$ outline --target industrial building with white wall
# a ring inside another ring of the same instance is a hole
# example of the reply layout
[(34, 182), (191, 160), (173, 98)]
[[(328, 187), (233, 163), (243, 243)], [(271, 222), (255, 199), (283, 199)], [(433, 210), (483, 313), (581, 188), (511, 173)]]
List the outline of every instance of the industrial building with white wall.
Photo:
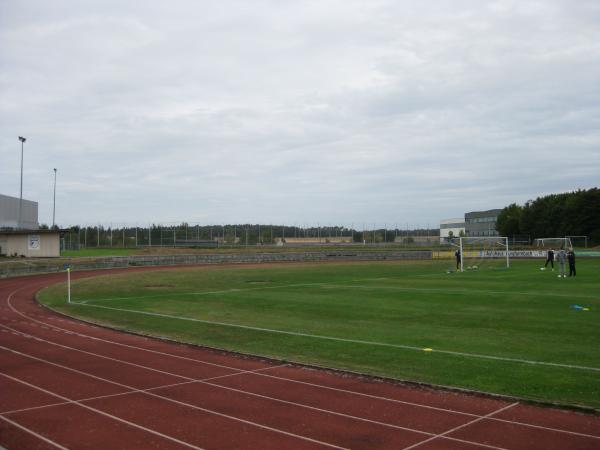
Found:
[[(19, 228), (26, 229), (38, 229), (38, 203), (30, 200), (23, 199), (21, 203), (19, 198), (7, 196), (0, 194), (0, 229), (15, 229)], [(20, 202), (21, 204), (21, 222), (19, 225), (19, 212)]]
[(500, 209), (494, 209), (483, 211), (474, 211), (465, 213), (463, 218), (444, 219), (440, 221), (440, 242), (446, 242), (452, 237), (466, 236), (469, 237), (491, 237), (498, 236), (496, 229), (496, 225), (498, 216), (502, 210)]
[(451, 219), (445, 219), (440, 221), (440, 242), (444, 242), (453, 237), (457, 237), (465, 235), (465, 222), (464, 218), (455, 218)]

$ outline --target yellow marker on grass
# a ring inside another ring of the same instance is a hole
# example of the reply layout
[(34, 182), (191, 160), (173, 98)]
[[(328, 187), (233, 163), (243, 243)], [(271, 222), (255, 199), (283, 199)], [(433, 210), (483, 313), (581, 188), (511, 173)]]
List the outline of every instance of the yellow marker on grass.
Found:
[(423, 348), (423, 351), (427, 352), (431, 352), (434, 350), (431, 348)]

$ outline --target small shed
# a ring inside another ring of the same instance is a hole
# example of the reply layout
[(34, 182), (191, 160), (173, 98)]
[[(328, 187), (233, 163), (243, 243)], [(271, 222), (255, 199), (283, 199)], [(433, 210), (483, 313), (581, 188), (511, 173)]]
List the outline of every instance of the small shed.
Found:
[(5, 256), (45, 257), (60, 257), (60, 239), (62, 230), (47, 230), (39, 229), (37, 230), (22, 230), (0, 231), (0, 255)]

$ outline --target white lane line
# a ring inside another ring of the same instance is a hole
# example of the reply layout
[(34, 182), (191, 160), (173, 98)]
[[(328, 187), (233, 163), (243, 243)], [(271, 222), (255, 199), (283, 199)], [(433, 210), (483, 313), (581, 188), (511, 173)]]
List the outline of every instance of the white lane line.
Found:
[[(350, 343), (402, 349), (423, 352), (423, 347), (411, 346), (409, 345), (385, 343), (379, 342), (345, 338), (274, 329), (200, 319), (128, 309), (111, 307), (100, 305), (84, 304), (73, 301), (70, 303), (85, 307), (97, 308), (142, 315), (172, 319), (227, 327), (244, 329), (269, 333), (288, 335)], [(434, 349), (429, 353), (436, 353), (448, 355), (515, 363), (533, 365), (547, 366), (588, 371), (600, 372), (600, 368), (594, 367), (549, 362), (497, 356), (445, 350)]]
[(88, 410), (109, 418), (132, 427), (136, 428), (171, 441), (190, 448), (202, 450), (197, 446), (151, 429), (126, 420), (79, 402), (79, 401), (70, 399), (61, 395), (24, 381), (1, 372), (0, 375), (27, 386), (79, 406)]
[[(454, 410), (436, 407), (418, 403), (404, 401), (386, 397), (377, 396), (356, 391), (347, 390), (295, 380), (290, 378), (280, 377), (268, 374), (257, 373), (258, 376), (271, 377), (281, 380), (295, 383), (299, 383), (320, 388), (343, 392), (355, 395), (368, 397), (385, 401), (400, 403), (422, 408), (431, 409), (457, 414), (475, 417), (481, 417), (480, 415)], [(75, 335), (92, 339), (116, 345), (174, 358), (236, 370), (241, 370), (233, 367), (212, 363), (196, 359), (131, 345), (74, 332)], [(488, 419), (521, 426), (568, 434), (597, 439), (600, 439), (600, 436), (593, 435), (555, 428), (532, 424), (516, 421), (492, 417)], [(15, 293), (25, 288), (21, 287), (10, 294), (7, 298), (7, 302), (11, 310), (26, 319), (40, 323), (46, 324), (47, 322), (39, 321), (15, 309), (10, 300)], [(71, 321), (61, 319), (57, 319), (67, 323), (71, 323)], [(62, 328), (52, 325), (55, 328), (62, 330)]]
[(65, 345), (55, 342), (37, 337), (30, 334), (13, 329), (4, 325), (0, 324), (0, 326), (11, 330), (26, 338), (45, 342), (55, 346), (85, 354), (99, 358), (104, 359), (139, 368), (169, 376), (184, 379), (188, 381), (195, 381), (195, 379), (186, 376), (180, 375), (146, 366), (111, 357)]
[[(296, 383), (322, 389), (335, 391), (382, 401), (397, 403), (432, 410), (477, 418), (483, 417), (482, 415), (444, 408), (438, 407), (386, 397), (333, 387), (289, 378), (282, 377), (275, 375), (263, 373), (257, 373), (256, 375), (263, 377), (271, 378), (287, 382)], [(589, 438), (600, 439), (600, 435), (592, 435), (568, 430), (549, 427), (527, 423), (506, 419), (502, 419), (494, 417), (489, 417), (486, 419), (520, 426), (534, 428), (549, 431), (574, 435)]]
[(458, 430), (474, 424), (487, 418), (509, 409), (519, 404), (519, 402), (516, 402), (509, 405), (505, 406), (486, 415), (464, 424), (453, 428), (443, 433), (438, 434), (430, 438), (415, 444), (404, 449), (405, 450), (410, 450), (429, 442), (439, 438), (450, 439), (450, 436), (447, 435)]
[[(221, 389), (248, 395), (253, 397), (266, 399), (277, 402), (307, 409), (341, 417), (373, 424), (386, 427), (412, 432), (429, 436), (434, 436), (434, 433), (416, 429), (373, 420), (315, 407), (303, 404), (280, 399), (237, 389), (210, 383), (206, 380), (199, 380), (189, 379), (189, 382), (197, 382)], [(71, 349), (71, 347), (64, 346), (45, 339), (37, 338), (40, 341), (66, 348)], [(447, 438), (464, 443), (474, 443), (476, 442), (462, 440), (457, 438)], [(157, 395), (147, 391), (137, 390), (138, 392), (153, 395)], [(28, 356), (27, 354), (17, 351), (8, 349), (16, 353)], [(67, 368), (69, 367), (55, 363), (52, 364)], [(46, 361), (40, 358), (32, 357), (41, 361)], [(121, 386), (125, 386), (120, 383), (112, 382)], [(485, 444), (475, 443), (478, 445), (486, 446)], [(77, 370), (77, 372), (84, 374), (86, 373)], [(6, 349), (5, 347), (0, 346), (0, 349)], [(237, 374), (228, 374), (232, 376)], [(136, 390), (135, 387), (130, 389)], [(122, 362), (120, 360), (115, 361)]]
[[(250, 425), (266, 430), (307, 441), (333, 448), (340, 449), (341, 447), (321, 441), (268, 426), (205, 408), (195, 405), (183, 402), (151, 392), (140, 392), (143, 394), (177, 404), (201, 411), (238, 422)], [(90, 374), (50, 361), (12, 349), (0, 346), (1, 349), (38, 361), (67, 370), (91, 377), (99, 380), (132, 390), (137, 388), (109, 380)], [(0, 374), (12, 378), (11, 377), (0, 372)], [(57, 393), (52, 395), (60, 396)], [(71, 400), (65, 397), (64, 400)], [(13, 379), (20, 382), (22, 380)], [(74, 404), (78, 402), (73, 400)]]
[[(225, 365), (196, 359), (154, 350), (105, 339), (73, 331), (74, 335), (91, 339), (101, 342), (103, 342), (136, 350), (141, 350), (152, 353), (194, 362), (212, 366), (234, 370), (243, 371), (243, 369), (241, 369)], [(11, 293), (7, 298), (7, 302), (13, 312), (27, 319), (31, 322), (35, 322), (48, 325), (52, 327), (52, 331), (57, 331), (65, 332), (69, 330), (56, 325), (41, 321), (33, 318), (15, 309), (11, 302), (11, 299), (14, 294), (24, 288), (24, 287)], [(74, 321), (68, 321), (61, 319), (56, 319), (62, 322), (66, 322), (69, 324), (74, 324)], [(141, 335), (137, 335), (138, 338), (147, 339)]]
[[(262, 398), (294, 406), (299, 406), (310, 410), (345, 418), (359, 421), (385, 427), (431, 436), (435, 436), (435, 434), (421, 430), (379, 421), (333, 411), (285, 400), (275, 398), (242, 390), (237, 389), (206, 382), (201, 383), (217, 387), (244, 394), (248, 394), (255, 397)], [(465, 440), (457, 438), (447, 438), (454, 441), (482, 446), (492, 448), (497, 448), (472, 441)]]
[[(246, 371), (242, 372), (218, 376), (197, 380), (168, 384), (145, 389), (140, 389), (130, 390), (118, 393), (84, 398), (76, 401), (83, 402), (88, 402), (94, 400), (98, 400), (111, 398), (139, 393), (143, 393), (163, 389), (175, 387), (197, 383), (203, 381), (208, 381), (250, 373), (267, 370), (279, 367), (287, 366), (289, 364), (284, 364), (282, 365)], [(43, 409), (71, 404), (74, 401), (69, 401), (52, 403), (48, 404), (0, 412), (0, 415), (8, 415), (21, 412)]]
[[(353, 395), (361, 396), (380, 400), (398, 403), (445, 412), (476, 417), (480, 417), (479, 415), (456, 410), (447, 409), (428, 405), (369, 394), (312, 383), (297, 380), (268, 374), (257, 373), (257, 375), (276, 379), (283, 381), (305, 385), (313, 387), (347, 393)], [(81, 337), (99, 341), (136, 350), (139, 350), (167, 357), (225, 368), (235, 370), (241, 370), (234, 367), (208, 362), (194, 358), (174, 354), (132, 345), (122, 343), (80, 333), (74, 333)], [(19, 315), (21, 313), (15, 310)], [(22, 314), (25, 317), (30, 317)]]
[(53, 446), (62, 450), (69, 450), (68, 448), (61, 445), (56, 442), (51, 440), (36, 432), (10, 419), (0, 415), (0, 419), (20, 429)]
[[(171, 375), (185, 379), (189, 382), (196, 382), (201, 383), (221, 389), (278, 402), (334, 415), (375, 424), (409, 431), (422, 433), (428, 435), (432, 435), (432, 433), (382, 422), (372, 420), (323, 409), (285, 400), (258, 394), (248, 391), (241, 390), (208, 382), (207, 380), (200, 380), (169, 373), (170, 372), (158, 371), (163, 374)], [(118, 359), (80, 350), (75, 348), (56, 343), (45, 339), (36, 338), (43, 342), (63, 348), (71, 350), (78, 351), (88, 354), (120, 363), (126, 364), (130, 364), (136, 367), (153, 371), (154, 369)], [(25, 336), (29, 336), (25, 333), (16, 331)], [(0, 328), (5, 326), (0, 324)]]
[(139, 364), (119, 359), (65, 345), (29, 334), (0, 324), (0, 327), (6, 328), (23, 337), (37, 340), (43, 342), (66, 349), (86, 354), (100, 358), (105, 359), (123, 364), (173, 377), (184, 379), (188, 382), (202, 382), (208, 380), (217, 379), (231, 376), (257, 372), (258, 371), (267, 370), (286, 366), (289, 364), (283, 364), (275, 366), (271, 366), (257, 369), (239, 371), (229, 374), (212, 377), (205, 379), (198, 379), (185, 376)]

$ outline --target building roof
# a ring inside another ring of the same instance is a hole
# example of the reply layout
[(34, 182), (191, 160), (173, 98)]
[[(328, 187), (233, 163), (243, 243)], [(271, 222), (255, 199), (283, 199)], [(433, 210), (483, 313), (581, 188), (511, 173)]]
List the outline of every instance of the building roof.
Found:
[(54, 234), (58, 233), (62, 234), (71, 231), (67, 229), (31, 229), (25, 230), (21, 229), (19, 230), (0, 230), (0, 235), (19, 235), (42, 234)]
[(464, 217), (459, 217), (461, 218), (456, 218), (444, 219), (440, 220), (440, 224), (450, 224), (454, 223), (459, 224), (463, 224), (463, 226), (465, 222)]
[(491, 210), (479, 211), (473, 211), (465, 213), (465, 217), (470, 216), (498, 216), (502, 210), (503, 209), (489, 209)]

